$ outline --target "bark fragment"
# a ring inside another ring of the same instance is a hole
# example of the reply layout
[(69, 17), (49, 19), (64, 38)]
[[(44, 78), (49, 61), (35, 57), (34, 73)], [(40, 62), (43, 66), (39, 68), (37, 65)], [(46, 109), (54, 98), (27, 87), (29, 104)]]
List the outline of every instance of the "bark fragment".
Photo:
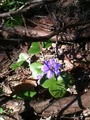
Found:
[(90, 90), (89, 88), (88, 92), (84, 93), (83, 95), (79, 95), (75, 96), (66, 97), (56, 100), (52, 102), (50, 102), (50, 99), (49, 99), (45, 101), (39, 102), (38, 104), (37, 100), (35, 103), (35, 101), (30, 103), (30, 106), (34, 108), (35, 112), (38, 114), (40, 114), (40, 116), (47, 117), (54, 115), (61, 115), (74, 113), (82, 110), (89, 107), (90, 105), (90, 101), (89, 103), (90, 99)]

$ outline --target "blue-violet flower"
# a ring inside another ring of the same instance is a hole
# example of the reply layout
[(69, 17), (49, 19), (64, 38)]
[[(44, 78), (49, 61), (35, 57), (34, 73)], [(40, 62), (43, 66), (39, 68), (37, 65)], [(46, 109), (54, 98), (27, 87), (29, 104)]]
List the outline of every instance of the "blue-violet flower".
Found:
[(54, 74), (56, 78), (60, 73), (60, 69), (61, 65), (58, 63), (52, 58), (53, 59), (48, 60), (50, 61), (45, 60), (44, 63), (44, 64), (41, 69), (44, 76), (45, 73), (47, 77), (48, 78), (50, 79)]

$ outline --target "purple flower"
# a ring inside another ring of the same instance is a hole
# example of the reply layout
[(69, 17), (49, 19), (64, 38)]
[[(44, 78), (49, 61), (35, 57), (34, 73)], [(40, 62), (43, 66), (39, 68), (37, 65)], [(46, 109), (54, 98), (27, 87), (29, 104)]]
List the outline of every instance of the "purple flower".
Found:
[(54, 75), (57, 77), (60, 73), (60, 70), (59, 70), (61, 66), (59, 63), (57, 63), (54, 59), (50, 59), (49, 61), (45, 60), (44, 63), (44, 64), (41, 69), (42, 69), (43, 74), (46, 74), (47, 78), (51, 79), (50, 78)]
[(43, 76), (43, 74), (39, 75), (38, 74), (37, 79), (38, 79), (37, 84), (40, 85), (40, 81)]

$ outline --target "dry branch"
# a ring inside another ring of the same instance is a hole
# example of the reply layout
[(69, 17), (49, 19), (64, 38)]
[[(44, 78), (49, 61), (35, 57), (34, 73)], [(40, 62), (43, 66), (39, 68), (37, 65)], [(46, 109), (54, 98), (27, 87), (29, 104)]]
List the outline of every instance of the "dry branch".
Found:
[(24, 3), (26, 4), (22, 6), (18, 9), (14, 11), (10, 12), (1, 13), (0, 16), (0, 18), (5, 18), (15, 15), (19, 14), (17, 15), (24, 13), (28, 10), (33, 10), (31, 9), (39, 6), (43, 4), (47, 4), (52, 2), (56, 2), (58, 0), (39, 0), (38, 2), (34, 0), (33, 2), (29, 1), (31, 2)]
[[(0, 44), (15, 44), (25, 42), (32, 42), (45, 41), (49, 41), (47, 40), (53, 37), (53, 41), (55, 41), (55, 38), (54, 38), (56, 34), (56, 32), (61, 33), (59, 32), (64, 32), (68, 29), (72, 28), (73, 27), (85, 25), (89, 25), (89, 27), (86, 27), (84, 31), (84, 28), (81, 33), (80, 32), (79, 36), (75, 35), (74, 38), (72, 41), (73, 43), (73, 40), (75, 41), (79, 40), (77, 41), (82, 41), (87, 39), (88, 42), (90, 37), (90, 36), (89, 32), (90, 34), (90, 21), (84, 21), (86, 22), (82, 22), (68, 25), (63, 28), (62, 28), (57, 31), (53, 30), (54, 31), (48, 31), (47, 29), (47, 31), (38, 26), (39, 27), (34, 28), (36, 27), (32, 28), (33, 27), (27, 27), (27, 32), (28, 30), (29, 35), (26, 34), (26, 28), (22, 26), (15, 26), (14, 28), (10, 28), (6, 27), (2, 28), (2, 30), (0, 30), (0, 34), (1, 36), (0, 40)], [(76, 33), (79, 31), (75, 31)], [(62, 41), (61, 39), (60, 42)]]

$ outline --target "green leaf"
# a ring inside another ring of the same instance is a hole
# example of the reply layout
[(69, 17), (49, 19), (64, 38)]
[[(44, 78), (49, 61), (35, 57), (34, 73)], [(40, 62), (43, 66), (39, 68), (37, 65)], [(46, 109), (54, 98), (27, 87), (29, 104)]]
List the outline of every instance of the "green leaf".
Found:
[(27, 61), (28, 60), (30, 56), (26, 53), (20, 53), (18, 61)]
[[(5, 25), (10, 27), (14, 27), (16, 25), (22, 25), (23, 23), (22, 17), (19, 15), (17, 15), (13, 17), (8, 17), (5, 21)], [(15, 8), (10, 9), (10, 11), (13, 11), (17, 8), (13, 7)]]
[(24, 93), (25, 97), (31, 97), (31, 98), (37, 93), (34, 91), (27, 91)]
[(51, 79), (47, 79), (46, 76), (43, 76), (43, 78), (41, 78), (40, 83), (42, 87), (47, 88), (48, 88), (54, 84), (52, 83), (54, 78), (53, 76)]
[(30, 69), (32, 72), (38, 70), (36, 69), (41, 69), (42, 65), (42, 64), (38, 62), (33, 62), (35, 63), (30, 64)]
[(72, 76), (67, 72), (63, 72), (61, 73), (61, 77), (62, 77), (66, 88), (68, 88), (73, 85), (73, 84), (75, 80), (73, 77), (74, 76)]
[(42, 65), (42, 64), (38, 62), (33, 62), (35, 63), (30, 64), (30, 69), (32, 72), (32, 76), (36, 79), (38, 78), (36, 77), (42, 73), (41, 69)]
[[(19, 15), (15, 15), (17, 16), (14, 16), (12, 20), (14, 26), (15, 25), (22, 25), (23, 23), (22, 17)], [(13, 12), (15, 8), (13, 8), (12, 10)]]
[(0, 106), (0, 114), (4, 113), (3, 112), (3, 110)]
[(61, 78), (57, 80), (53, 79), (52, 83), (53, 81), (53, 86), (52, 84), (49, 88), (49, 91), (52, 96), (56, 98), (60, 98), (64, 96), (66, 94), (66, 90), (65, 85), (62, 79), (63, 78)]
[(24, 99), (28, 100), (32, 100), (30, 99), (36, 95), (36, 91), (34, 90), (29, 91), (25, 90), (24, 90), (22, 91), (16, 95), (12, 96), (15, 98), (22, 99), (26, 100)]
[(46, 42), (42, 42), (42, 46), (43, 48), (47, 48), (51, 46), (52, 44), (52, 40), (50, 39)]
[(14, 70), (18, 68), (25, 62), (27, 62), (29, 65), (30, 67), (30, 63), (29, 56), (27, 53), (20, 53), (19, 58), (17, 62), (13, 64), (11, 64), (10, 69), (11, 67), (13, 71)]
[(13, 71), (14, 70), (20, 67), (24, 62), (25, 61), (19, 61), (21, 62), (17, 62), (15, 63), (10, 65), (10, 67)]
[(34, 79), (37, 79), (37, 76), (41, 75), (42, 72), (41, 69), (37, 69), (36, 71), (32, 72), (32, 75)]
[[(47, 88), (48, 88), (50, 93), (53, 97), (58, 98), (64, 96), (66, 92), (65, 84), (64, 83), (62, 77), (59, 76), (57, 79), (57, 81), (55, 77), (53, 77), (50, 79), (45, 80), (41, 85), (42, 87)], [(43, 77), (41, 80), (42, 82)], [(40, 81), (40, 83), (41, 83), (41, 82)]]
[(48, 79), (44, 77), (40, 80), (40, 83), (42, 87), (47, 88), (48, 88), (51, 95), (56, 98), (61, 97), (63, 97), (65, 94), (67, 90), (67, 88), (68, 88), (73, 84), (74, 80), (74, 79), (70, 74), (66, 72), (62, 72), (60, 76), (56, 79), (54, 76), (50, 79)]
[(41, 52), (40, 46), (40, 42), (33, 42), (31, 46), (28, 51), (28, 54), (37, 54)]
[(30, 56), (26, 53), (20, 53), (19, 57), (18, 62), (21, 61), (26, 61), (29, 65), (30, 67), (30, 62), (29, 58)]

